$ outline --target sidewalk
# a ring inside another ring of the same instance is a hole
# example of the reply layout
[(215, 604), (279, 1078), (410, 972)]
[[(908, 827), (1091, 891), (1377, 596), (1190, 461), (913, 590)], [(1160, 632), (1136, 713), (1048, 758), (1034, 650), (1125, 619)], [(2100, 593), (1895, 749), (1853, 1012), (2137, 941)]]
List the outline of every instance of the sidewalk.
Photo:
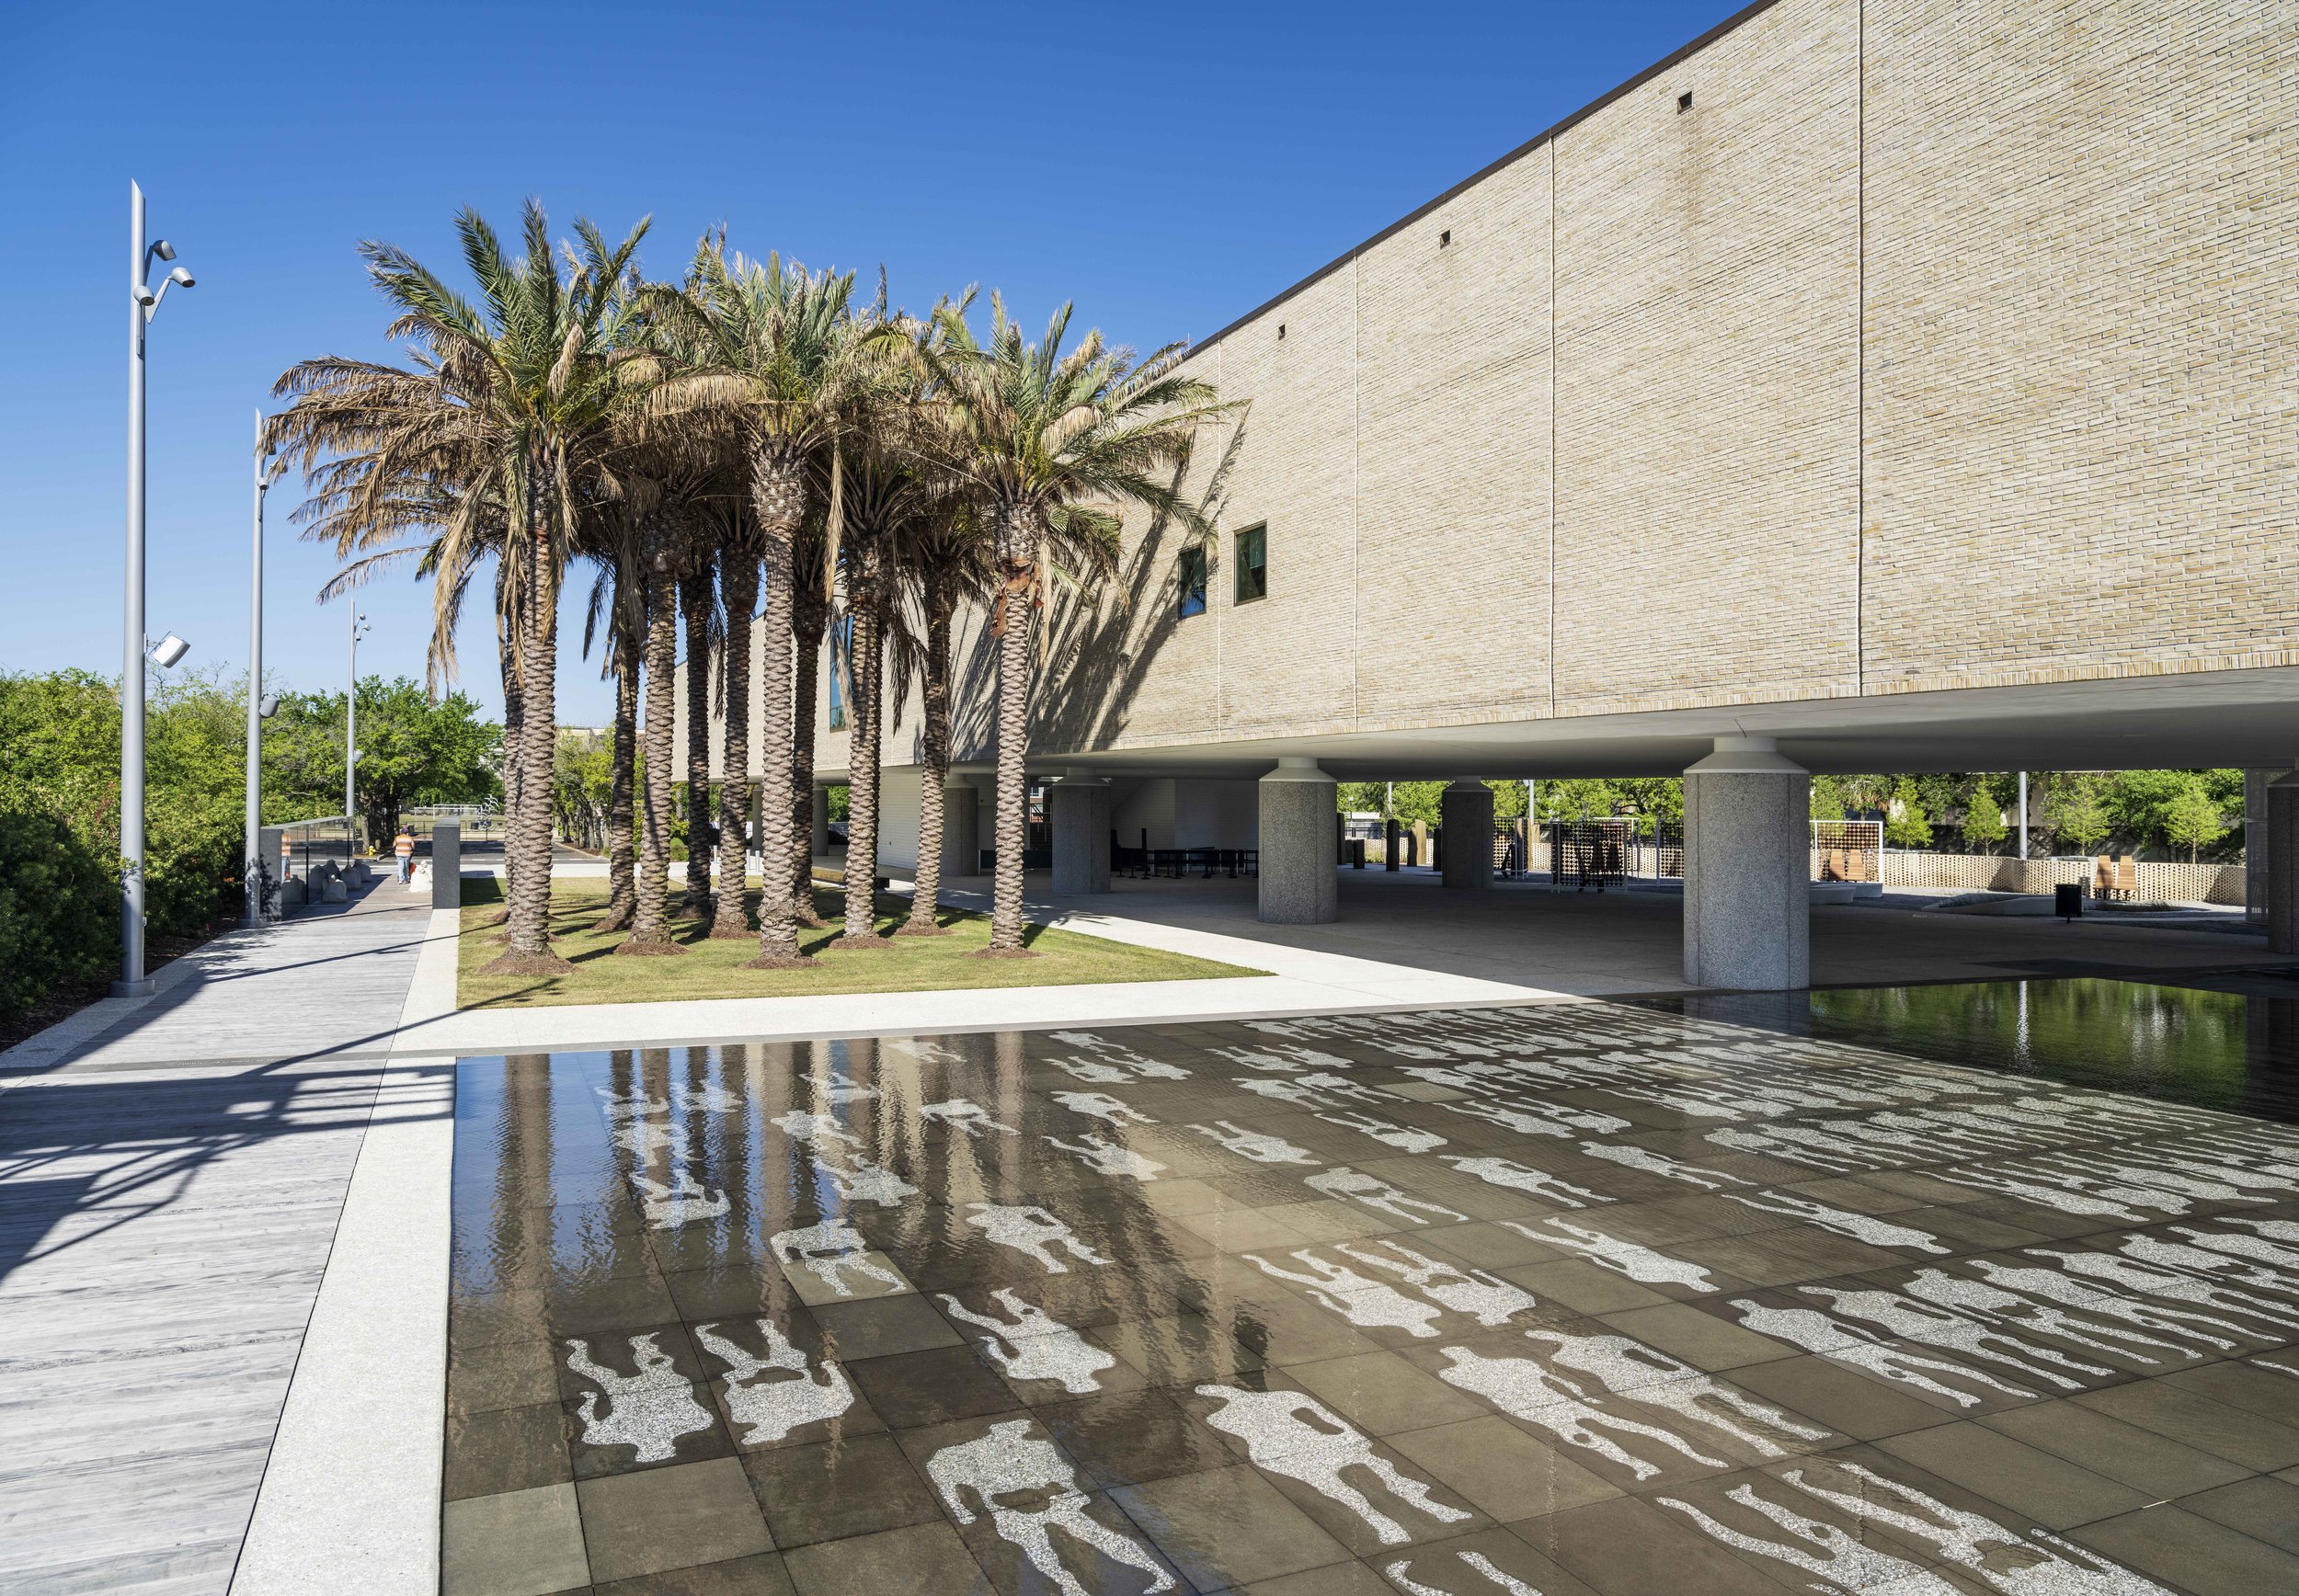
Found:
[(107, 998), (0, 1054), (0, 1078), (69, 1066), (85, 1070), (218, 1061), (265, 1062), (388, 1050), (429, 922), (429, 894), (413, 894), (385, 878), (347, 905), (316, 905), (269, 928), (227, 932), (160, 970), (156, 996), (143, 999)]
[(229, 933), (166, 968), (157, 996), (140, 1001), (109, 999), (0, 1055), (0, 1584), (12, 1592), (129, 1591), (218, 1596), (229, 1587), (315, 1308), (332, 1269), (347, 1189), (368, 1156), (371, 1126), (398, 1119), (447, 1133), (446, 1069), (385, 1060), (429, 918), (428, 900), (384, 882), (350, 905), (323, 906), (267, 929)]

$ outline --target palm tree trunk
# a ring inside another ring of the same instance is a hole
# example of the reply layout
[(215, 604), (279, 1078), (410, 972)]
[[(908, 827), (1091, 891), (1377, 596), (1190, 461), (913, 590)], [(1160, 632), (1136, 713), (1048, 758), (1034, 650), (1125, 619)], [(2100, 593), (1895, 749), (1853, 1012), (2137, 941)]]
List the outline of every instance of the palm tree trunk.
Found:
[(1031, 957), (1024, 942), (1024, 859), (1028, 835), (1027, 748), (1031, 639), (1035, 612), (1037, 558), (1036, 540), (1019, 514), (1002, 516), (998, 530), (998, 562), (1001, 582), (996, 626), (998, 636), (995, 857), (992, 928), (989, 944), (976, 956)]
[(674, 729), (678, 583), (661, 547), (661, 533), (653, 533), (646, 566), (646, 625), (644, 683), (645, 716), (641, 742), (645, 769), (644, 809), (641, 819), (636, 897), (631, 934), (615, 950), (618, 954), (651, 955), (681, 954), (686, 951), (670, 940), (668, 933), (669, 852), (674, 810)]
[(636, 752), (640, 659), (637, 640), (618, 625), (613, 642), (616, 701), (612, 729), (607, 836), (610, 899), (605, 914), (592, 929), (606, 932), (622, 931), (630, 927), (635, 906), (634, 791), (633, 769)]
[(950, 607), (938, 586), (929, 596), (922, 680), (923, 715), (923, 760), (918, 856), (910, 911), (898, 936), (946, 935), (938, 922), (938, 894), (945, 826), (944, 809), (951, 746), (949, 669)]
[[(517, 618), (498, 616), (498, 656), (505, 708), (502, 782), (504, 795), (505, 909), (491, 924), (507, 925), (509, 918), (509, 896), (517, 871), (509, 841), (512, 818), (518, 811), (521, 788), (520, 772), (525, 754), (524, 696), (520, 684), (517, 652), (502, 630), (506, 618), (514, 629), (519, 625)], [(502, 601), (505, 581), (498, 576), (498, 603)]]
[(711, 912), (711, 851), (708, 839), (713, 807), (709, 787), (709, 705), (710, 652), (708, 644), (713, 591), (709, 552), (698, 548), (680, 583), (680, 600), (685, 624), (686, 647), (688, 839), (685, 885), (680, 913), (695, 918), (708, 918)]
[(793, 807), (792, 545), (805, 508), (804, 461), (795, 448), (770, 441), (752, 451), (751, 491), (762, 538), (765, 605), (762, 627), (767, 653), (762, 674), (759, 722), (762, 745), (762, 856), (769, 865), (762, 874), (758, 956), (749, 967), (777, 968), (813, 963), (799, 952), (789, 874), (773, 869), (773, 861), (789, 860)]
[(726, 619), (723, 646), (725, 729), (719, 807), (719, 888), (711, 936), (715, 939), (745, 938), (751, 934), (745, 908), (747, 858), (745, 837), (749, 786), (751, 616), (757, 602), (759, 564), (748, 549), (729, 548), (722, 556), (723, 603)]
[(493, 975), (561, 974), (573, 967), (550, 952), (548, 940), (552, 872), (552, 821), (548, 781), (555, 735), (556, 584), (552, 568), (551, 537), (541, 502), (545, 462), (538, 459), (529, 463), (526, 491), (528, 567), (518, 607), (524, 644), (520, 664), (523, 747), (517, 804), (512, 815), (506, 847), (509, 905), (508, 949), (485, 970)]
[(811, 588), (794, 597), (794, 628), (795, 649), (794, 735), (791, 750), (792, 781), (791, 846), (788, 856), (794, 913), (798, 924), (811, 927), (824, 924), (815, 911), (813, 875), (813, 807), (824, 800), (814, 785), (816, 726), (821, 652), (828, 618), (828, 599)]
[(852, 623), (852, 706), (849, 726), (849, 828), (844, 875), (844, 929), (833, 947), (884, 949), (889, 946), (875, 933), (875, 884), (877, 863), (880, 779), (881, 617), (878, 589), (881, 555), (874, 538), (853, 552), (854, 578), (850, 595)]

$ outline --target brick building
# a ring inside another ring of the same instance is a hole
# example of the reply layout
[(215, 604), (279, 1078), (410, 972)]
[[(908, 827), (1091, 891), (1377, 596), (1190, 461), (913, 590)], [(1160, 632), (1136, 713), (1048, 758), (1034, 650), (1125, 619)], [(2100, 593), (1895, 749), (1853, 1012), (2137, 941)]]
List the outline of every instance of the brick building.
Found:
[[(1288, 758), (1345, 779), (1676, 773), (1740, 738), (1710, 789), (1771, 792), (1807, 770), (2289, 764), (2299, 753), (2299, 9), (2284, 0), (1764, 0), (1195, 346), (1190, 368), (1247, 407), (1240, 435), (1207, 439), (1192, 474), (1219, 529), (1206, 544), (1136, 519), (1117, 593), (1056, 610), (1036, 748), (1047, 770), (1091, 769), (1116, 828), (1214, 844), (1267, 829), (1250, 784)], [(973, 770), (988, 759), (989, 654), (968, 634), (960, 721)], [(887, 859), (902, 862), (917, 775), (890, 774)], [(913, 759), (914, 712), (886, 758)], [(841, 770), (840, 737), (825, 725), (823, 770)]]

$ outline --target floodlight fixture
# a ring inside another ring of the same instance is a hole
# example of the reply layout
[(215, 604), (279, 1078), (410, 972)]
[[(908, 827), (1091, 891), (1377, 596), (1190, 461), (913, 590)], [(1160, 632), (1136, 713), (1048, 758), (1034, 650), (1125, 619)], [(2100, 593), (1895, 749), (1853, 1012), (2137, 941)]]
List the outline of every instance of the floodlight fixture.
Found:
[(154, 663), (163, 668), (170, 668), (178, 663), (189, 651), (189, 643), (171, 632), (148, 648), (148, 656)]

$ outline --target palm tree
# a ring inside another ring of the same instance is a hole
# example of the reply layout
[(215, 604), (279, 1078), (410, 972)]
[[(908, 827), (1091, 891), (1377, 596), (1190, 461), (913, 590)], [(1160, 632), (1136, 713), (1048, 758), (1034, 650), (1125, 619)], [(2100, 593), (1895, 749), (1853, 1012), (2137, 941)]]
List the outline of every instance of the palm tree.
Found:
[[(824, 801), (814, 785), (817, 713), (822, 656), (831, 619), (830, 586), (833, 575), (828, 560), (828, 513), (825, 507), (808, 515), (793, 542), (791, 629), (795, 654), (793, 739), (789, 748), (791, 814), (787, 861), (794, 920), (804, 927), (823, 925), (814, 907), (812, 834), (815, 804)], [(828, 502), (828, 484), (819, 484), (816, 497)]]
[[(756, 522), (739, 470), (726, 469), (698, 501), (697, 513), (717, 554), (724, 616), (720, 668), (723, 721), (722, 781), (719, 795), (718, 892), (709, 936), (719, 940), (751, 937), (745, 904), (750, 722), (751, 622), (758, 598), (760, 559)], [(690, 688), (690, 717), (699, 716), (697, 690)]]
[[(718, 553), (710, 526), (703, 517), (692, 517), (693, 533), (679, 582), (679, 604), (683, 622), (687, 652), (684, 665), (687, 697), (687, 764), (688, 858), (681, 914), (698, 918), (711, 918), (711, 850), (708, 844), (712, 815), (709, 779), (710, 685), (715, 601), (714, 585)], [(740, 876), (737, 874), (734, 891), (740, 896)]]
[(645, 585), (635, 540), (627, 535), (600, 539), (590, 553), (598, 566), (586, 621), (583, 644), (586, 657), (604, 621), (605, 672), (614, 683), (615, 705), (612, 728), (606, 839), (610, 890), (607, 908), (591, 929), (600, 932), (628, 930), (635, 911), (635, 833), (634, 805), (634, 767), (636, 756), (637, 719), (646, 620), (644, 610)]
[(456, 292), (406, 251), (374, 240), (360, 245), (372, 279), (395, 313), (388, 335), (417, 342), (417, 370), (325, 358), (291, 368), (274, 390), (294, 400), (267, 428), (267, 441), (311, 467), (326, 454), (383, 450), (374, 468), (379, 484), (406, 481), (433, 456), (468, 503), (499, 501), (507, 510), (498, 595), (520, 701), (513, 761), (521, 777), (509, 808), (506, 852), (509, 872), (509, 946), (491, 974), (551, 974), (569, 968), (548, 950), (552, 830), (549, 782), (555, 727), (558, 596), (598, 449), (633, 394), (612, 356), (629, 304), (624, 278), (647, 225), (644, 220), (613, 247), (587, 222), (578, 222), (578, 247), (555, 253), (543, 207), (531, 200), (522, 212), (523, 253), (513, 258), (483, 218), (467, 209), (455, 221), (464, 261), (479, 290), (475, 302)]
[(668, 920), (669, 834), (674, 815), (673, 767), (678, 593), (686, 538), (675, 526), (658, 482), (641, 477), (625, 484), (639, 548), (645, 596), (644, 718), (640, 746), (645, 772), (635, 900), (630, 935), (615, 948), (618, 955), (682, 955), (686, 950), (669, 939)]
[(911, 906), (897, 936), (946, 935), (938, 919), (939, 884), (945, 827), (945, 797), (952, 755), (951, 635), (956, 610), (989, 590), (992, 568), (989, 549), (973, 503), (957, 494), (944, 493), (928, 512), (909, 519), (899, 529), (891, 563), (916, 622), (896, 628), (891, 697), (897, 706), (906, 701), (912, 675), (920, 681), (922, 712), (920, 829)]
[(841, 950), (884, 949), (888, 945), (876, 935), (875, 911), (882, 736), (883, 634), (891, 544), (902, 521), (916, 514), (924, 488), (920, 473), (890, 450), (873, 447), (862, 420), (849, 433), (853, 463), (844, 473), (845, 537), (841, 553), (849, 636), (849, 801), (842, 934), (829, 946)]
[(801, 963), (790, 881), (772, 867), (790, 856), (792, 710), (792, 548), (810, 507), (809, 466), (833, 439), (845, 396), (856, 381), (859, 348), (852, 325), (852, 274), (811, 273), (773, 255), (762, 263), (726, 255), (722, 243), (706, 238), (697, 252), (688, 292), (648, 295), (649, 315), (677, 325), (699, 354), (698, 370), (667, 379), (655, 402), (666, 413), (716, 407), (740, 418), (751, 502), (759, 530), (765, 596), (762, 631), (766, 651), (759, 723), (764, 744), (761, 853), (768, 862), (760, 908), (760, 953), (751, 967), (785, 967)]
[(983, 956), (1029, 957), (1023, 938), (1024, 856), (1027, 841), (1027, 746), (1033, 623), (1043, 602), (1041, 568), (1050, 547), (1090, 574), (1109, 568), (1116, 559), (1123, 506), (1131, 504), (1192, 530), (1207, 530), (1204, 515), (1177, 492), (1197, 428), (1234, 408), (1218, 403), (1209, 384), (1178, 371), (1185, 348), (1171, 345), (1138, 363), (1090, 331), (1073, 350), (1062, 349), (1072, 312), (1067, 304), (1053, 316), (1040, 343), (1030, 344), (994, 294), (989, 337), (977, 343), (961, 305), (937, 311), (939, 339), (914, 345), (933, 383), (942, 427), (927, 447), (935, 462), (973, 487), (989, 519), (997, 587), (989, 630), (998, 641), (996, 861), (991, 938)]

